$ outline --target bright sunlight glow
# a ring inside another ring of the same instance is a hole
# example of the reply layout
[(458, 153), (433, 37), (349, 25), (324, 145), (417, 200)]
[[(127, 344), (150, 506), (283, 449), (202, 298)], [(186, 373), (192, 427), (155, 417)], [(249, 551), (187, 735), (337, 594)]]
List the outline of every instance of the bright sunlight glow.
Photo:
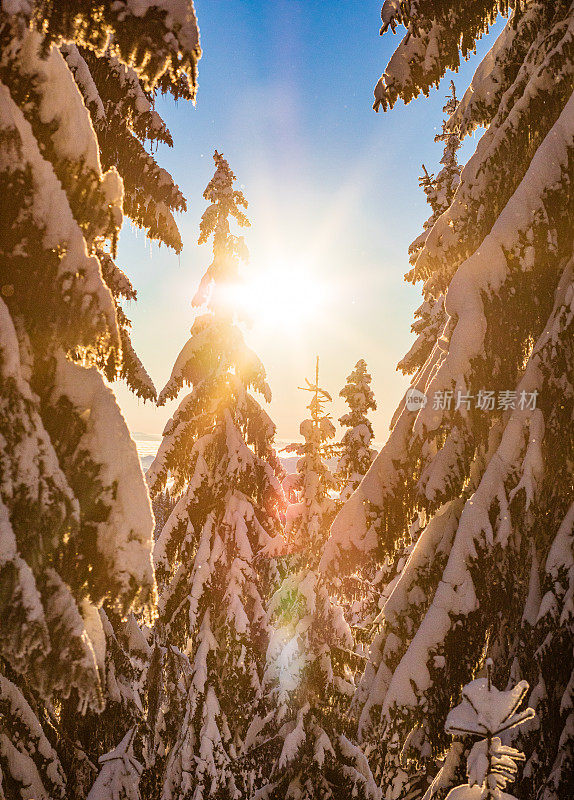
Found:
[(247, 280), (240, 290), (238, 301), (254, 328), (264, 333), (279, 332), (296, 336), (302, 334), (313, 319), (322, 313), (327, 297), (327, 287), (322, 284), (311, 268), (303, 263), (298, 264), (278, 261), (246, 276)]

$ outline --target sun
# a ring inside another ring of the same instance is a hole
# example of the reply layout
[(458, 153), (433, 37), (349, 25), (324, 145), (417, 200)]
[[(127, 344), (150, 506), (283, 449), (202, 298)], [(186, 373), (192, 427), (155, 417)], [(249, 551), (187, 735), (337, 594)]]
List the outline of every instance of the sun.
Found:
[(311, 265), (290, 261), (275, 261), (270, 265), (256, 269), (248, 275), (245, 284), (241, 287), (239, 302), (253, 328), (263, 333), (279, 332), (296, 336), (303, 334), (312, 321), (323, 313), (328, 295), (328, 290), (321, 282)]

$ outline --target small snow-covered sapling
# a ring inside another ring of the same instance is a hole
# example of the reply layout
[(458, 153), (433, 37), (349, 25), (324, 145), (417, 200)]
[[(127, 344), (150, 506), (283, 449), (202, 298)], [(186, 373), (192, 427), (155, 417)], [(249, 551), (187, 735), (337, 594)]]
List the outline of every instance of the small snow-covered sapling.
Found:
[(98, 776), (88, 795), (87, 800), (140, 800), (139, 785), (143, 769), (133, 752), (133, 744), (137, 729), (133, 727), (126, 734), (116, 748), (99, 758), (99, 762), (102, 766)]
[(500, 691), (492, 685), (491, 676), (493, 661), (487, 658), (487, 677), (475, 679), (462, 688), (462, 702), (450, 711), (446, 719), (445, 730), (452, 735), (469, 735), (481, 738), (472, 747), (467, 759), (467, 772), (468, 782), (451, 790), (446, 800), (517, 800), (502, 790), (516, 778), (518, 761), (524, 760), (524, 754), (515, 748), (501, 744), (500, 734), (527, 721), (535, 716), (534, 710), (529, 707), (521, 711), (517, 711), (530, 685), (524, 679), (509, 691)]

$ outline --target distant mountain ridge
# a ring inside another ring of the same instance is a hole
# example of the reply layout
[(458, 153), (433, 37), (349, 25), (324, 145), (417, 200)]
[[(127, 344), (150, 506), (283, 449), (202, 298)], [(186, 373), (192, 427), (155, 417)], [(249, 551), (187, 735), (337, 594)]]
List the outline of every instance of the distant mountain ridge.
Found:
[[(144, 472), (148, 469), (156, 455), (162, 436), (158, 434), (150, 434), (138, 431), (131, 433), (138, 451)], [(287, 473), (295, 472), (298, 459), (298, 455), (282, 455), (281, 450), (293, 441), (291, 440), (279, 439), (276, 444), (280, 460)], [(332, 459), (331, 468), (336, 465), (336, 459)]]

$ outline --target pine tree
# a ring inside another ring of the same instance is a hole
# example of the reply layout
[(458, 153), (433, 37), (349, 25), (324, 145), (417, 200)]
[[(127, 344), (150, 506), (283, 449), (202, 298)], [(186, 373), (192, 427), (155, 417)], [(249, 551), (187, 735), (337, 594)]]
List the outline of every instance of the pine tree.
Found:
[(301, 457), (298, 463), (300, 502), (289, 506), (285, 533), (290, 554), (287, 574), (270, 601), (268, 610), (273, 632), (269, 643), (263, 689), (264, 700), (250, 727), (246, 740), (246, 755), (255, 766), (257, 791), (251, 796), (258, 798), (302, 800), (355, 797), (378, 798), (378, 791), (363, 753), (350, 739), (350, 726), (343, 713), (353, 685), (348, 660), (353, 640), (341, 608), (330, 597), (325, 583), (317, 574), (317, 564), (335, 505), (329, 493), (336, 483), (325, 461), (332, 453), (335, 429), (324, 407), (330, 396), (319, 384), (319, 362), (317, 358), (315, 382), (301, 388), (311, 392), (310, 418), (302, 423), (300, 429), (305, 443), (291, 446)]
[(376, 742), (386, 797), (421, 797), (441, 764), (457, 759), (457, 747), (445, 737), (444, 722), (452, 700), (489, 655), (496, 661), (494, 680), (500, 685), (526, 678), (532, 687), (529, 701), (540, 717), (536, 732), (524, 725), (520, 743), (528, 761), (514, 791), (519, 800), (554, 800), (571, 794), (572, 738), (572, 554), (572, 444), (573, 382), (572, 248), (573, 72), (571, 2), (485, 3), (384, 3), (383, 26), (405, 23), (409, 32), (393, 56), (375, 94), (383, 108), (429, 90), (486, 29), (496, 8), (512, 7), (511, 16), (447, 124), (463, 138), (481, 124), (487, 129), (463, 171), (451, 203), (429, 230), (409, 277), (424, 282), (425, 298), (445, 298), (446, 320), (411, 384), (427, 396), (427, 405), (414, 413), (400, 403), (389, 439), (358, 489), (337, 517), (320, 566), (337, 575), (373, 553), (391, 555), (415, 512), (422, 512), (427, 522), (383, 610), (384, 628), (373, 660), (371, 690), (362, 700), (361, 731)]
[(327, 530), (335, 512), (335, 502), (329, 494), (337, 489), (337, 482), (329, 467), (327, 462), (337, 451), (337, 444), (329, 442), (335, 435), (335, 429), (330, 416), (325, 410), (325, 404), (332, 401), (328, 392), (319, 386), (319, 359), (317, 356), (315, 382), (306, 381), (306, 386), (300, 388), (311, 393), (312, 397), (309, 404), (310, 418), (300, 424), (300, 433), (304, 440), (301, 444), (288, 445), (284, 450), (298, 454), (297, 469), (298, 478), (295, 484), (300, 496), (299, 502), (289, 505), (286, 514), (285, 535), (291, 552), (301, 551), (303, 563), (307, 560), (309, 549), (314, 550), (316, 554), (320, 552), (325, 540)]
[[(339, 486), (339, 501), (345, 502), (352, 494), (368, 470), (376, 454), (375, 450), (370, 447), (373, 436), (372, 426), (367, 416), (368, 411), (377, 409), (373, 393), (370, 387), (371, 377), (366, 370), (365, 360), (359, 360), (339, 395), (346, 400), (350, 411), (338, 419), (341, 425), (348, 428), (341, 439), (341, 450), (337, 467), (336, 476)], [(372, 630), (372, 625), (377, 615), (381, 589), (389, 564), (381, 565), (373, 564), (369, 574), (356, 573), (344, 577), (337, 588), (337, 596), (345, 611), (345, 617), (351, 626), (357, 648), (362, 652)]]
[[(381, 630), (382, 611), (412, 550), (421, 528), (418, 516), (409, 526), (394, 554), (385, 553), (373, 561), (370, 566), (345, 577), (339, 583), (339, 590), (349, 606), (346, 616), (354, 627), (356, 639), (361, 647), (367, 644), (371, 635), (370, 661), (358, 685), (352, 708), (359, 708), (370, 692), (371, 682), (374, 678), (373, 662), (378, 660), (378, 650), (384, 634)], [(433, 213), (423, 225), (423, 232), (409, 245), (409, 260), (413, 266), (430, 231), (438, 219), (450, 206), (460, 179), (461, 167), (456, 159), (461, 142), (457, 131), (449, 130), (448, 121), (457, 108), (455, 85), (451, 80), (450, 92), (443, 107), (445, 115), (441, 132), (434, 137), (435, 142), (445, 142), (441, 162), (443, 166), (436, 177), (423, 166), (423, 174), (419, 179), (419, 184), (424, 191)], [(437, 339), (443, 332), (448, 319), (444, 306), (444, 297), (442, 293), (437, 299), (429, 295), (415, 312), (415, 321), (411, 327), (417, 337), (410, 350), (397, 366), (406, 375), (415, 372), (423, 366)]]
[(336, 476), (341, 486), (340, 497), (342, 501), (347, 500), (356, 488), (367, 471), (376, 453), (370, 446), (374, 435), (371, 424), (367, 416), (369, 410), (376, 411), (376, 404), (370, 384), (372, 379), (366, 368), (366, 362), (361, 359), (356, 364), (340, 394), (349, 406), (349, 411), (339, 419), (340, 424), (348, 429), (341, 440), (341, 453), (338, 462)]
[[(166, 648), (166, 665), (161, 674), (164, 698), (163, 725), (163, 798), (179, 798), (238, 797), (241, 785), (232, 770), (241, 745), (253, 700), (259, 688), (268, 634), (264, 606), (273, 576), (273, 561), (263, 558), (261, 550), (282, 532), (278, 515), (283, 496), (278, 478), (281, 470), (272, 445), (276, 427), (250, 392), (250, 388), (271, 400), (262, 363), (245, 344), (233, 303), (232, 289), (241, 281), (240, 263), (247, 255), (244, 239), (230, 233), (230, 219), (242, 227), (250, 225), (242, 209), (248, 205), (242, 193), (234, 188), (235, 177), (223, 155), (215, 151), (216, 170), (203, 195), (209, 203), (200, 223), (200, 245), (213, 237), (213, 257), (193, 301), (197, 307), (207, 303), (207, 311), (194, 319), (190, 338), (177, 358), (170, 379), (158, 398), (160, 404), (176, 396), (185, 382), (193, 387), (167, 425), (159, 451), (146, 476), (155, 495), (171, 480), (177, 501), (156, 542), (154, 554), (160, 594), (156, 631), (160, 646)], [(180, 678), (166, 679), (167, 669)]]
[(423, 174), (419, 179), (419, 183), (433, 212), (423, 225), (423, 232), (409, 246), (409, 260), (414, 265), (429, 233), (438, 219), (450, 206), (457, 188), (460, 182), (460, 175), (462, 167), (458, 164), (457, 155), (461, 145), (461, 138), (457, 130), (449, 128), (449, 121), (457, 109), (458, 103), (454, 81), (450, 81), (450, 95), (447, 95), (443, 111), (445, 115), (442, 125), (441, 132), (434, 137), (434, 142), (444, 142), (443, 155), (440, 162), (442, 166), (436, 177), (431, 173), (429, 174), (424, 164), (422, 166)]
[[(65, 2), (3, 3), (0, 18), (0, 447), (0, 612), (3, 620), (0, 641), (0, 793), (11, 800), (85, 796), (97, 772), (96, 760), (111, 743), (94, 738), (88, 754), (68, 720), (93, 719), (107, 698), (110, 657), (105, 619), (115, 617), (123, 624), (133, 609), (153, 615), (156, 588), (151, 557), (153, 518), (136, 449), (114, 396), (102, 377), (123, 377), (143, 397), (152, 398), (156, 392), (130, 344), (129, 326), (119, 303), (136, 295), (129, 281), (112, 260), (123, 216), (122, 158), (115, 166), (102, 162), (99, 142), (83, 98), (83, 86), (90, 84), (90, 71), (74, 72), (67, 55), (78, 47), (98, 58), (109, 51), (132, 69), (150, 96), (157, 87), (166, 91), (172, 82), (193, 94), (199, 50), (197, 28), (191, 6), (170, 12), (153, 4), (133, 10), (128, 3), (74, 3), (73, 15)], [(113, 745), (122, 738), (113, 730)]]
[[(420, 523), (417, 517), (410, 525), (397, 549), (396, 558), (385, 552), (368, 567), (343, 578), (339, 583), (339, 591), (349, 607), (345, 615), (354, 626), (356, 638), (360, 645), (365, 645), (370, 634), (374, 634), (375, 640), (372, 644), (375, 654), (381, 637), (379, 615), (411, 551), (420, 530)], [(457, 132), (448, 130), (448, 120), (456, 109), (457, 103), (454, 82), (450, 81), (450, 92), (443, 107), (446, 116), (443, 120), (441, 132), (434, 137), (436, 142), (445, 142), (441, 162), (443, 166), (436, 177), (423, 166), (423, 174), (418, 181), (432, 210), (431, 216), (423, 225), (423, 232), (409, 245), (409, 261), (413, 264), (435, 222), (449, 207), (459, 182), (461, 168), (457, 160), (460, 138)], [(444, 295), (436, 299), (429, 295), (415, 313), (415, 321), (411, 328), (417, 337), (412, 347), (398, 365), (398, 369), (407, 374), (417, 371), (425, 362), (445, 326), (447, 316), (444, 306)], [(360, 699), (368, 690), (372, 670), (369, 665), (359, 685), (354, 704), (360, 704)]]

